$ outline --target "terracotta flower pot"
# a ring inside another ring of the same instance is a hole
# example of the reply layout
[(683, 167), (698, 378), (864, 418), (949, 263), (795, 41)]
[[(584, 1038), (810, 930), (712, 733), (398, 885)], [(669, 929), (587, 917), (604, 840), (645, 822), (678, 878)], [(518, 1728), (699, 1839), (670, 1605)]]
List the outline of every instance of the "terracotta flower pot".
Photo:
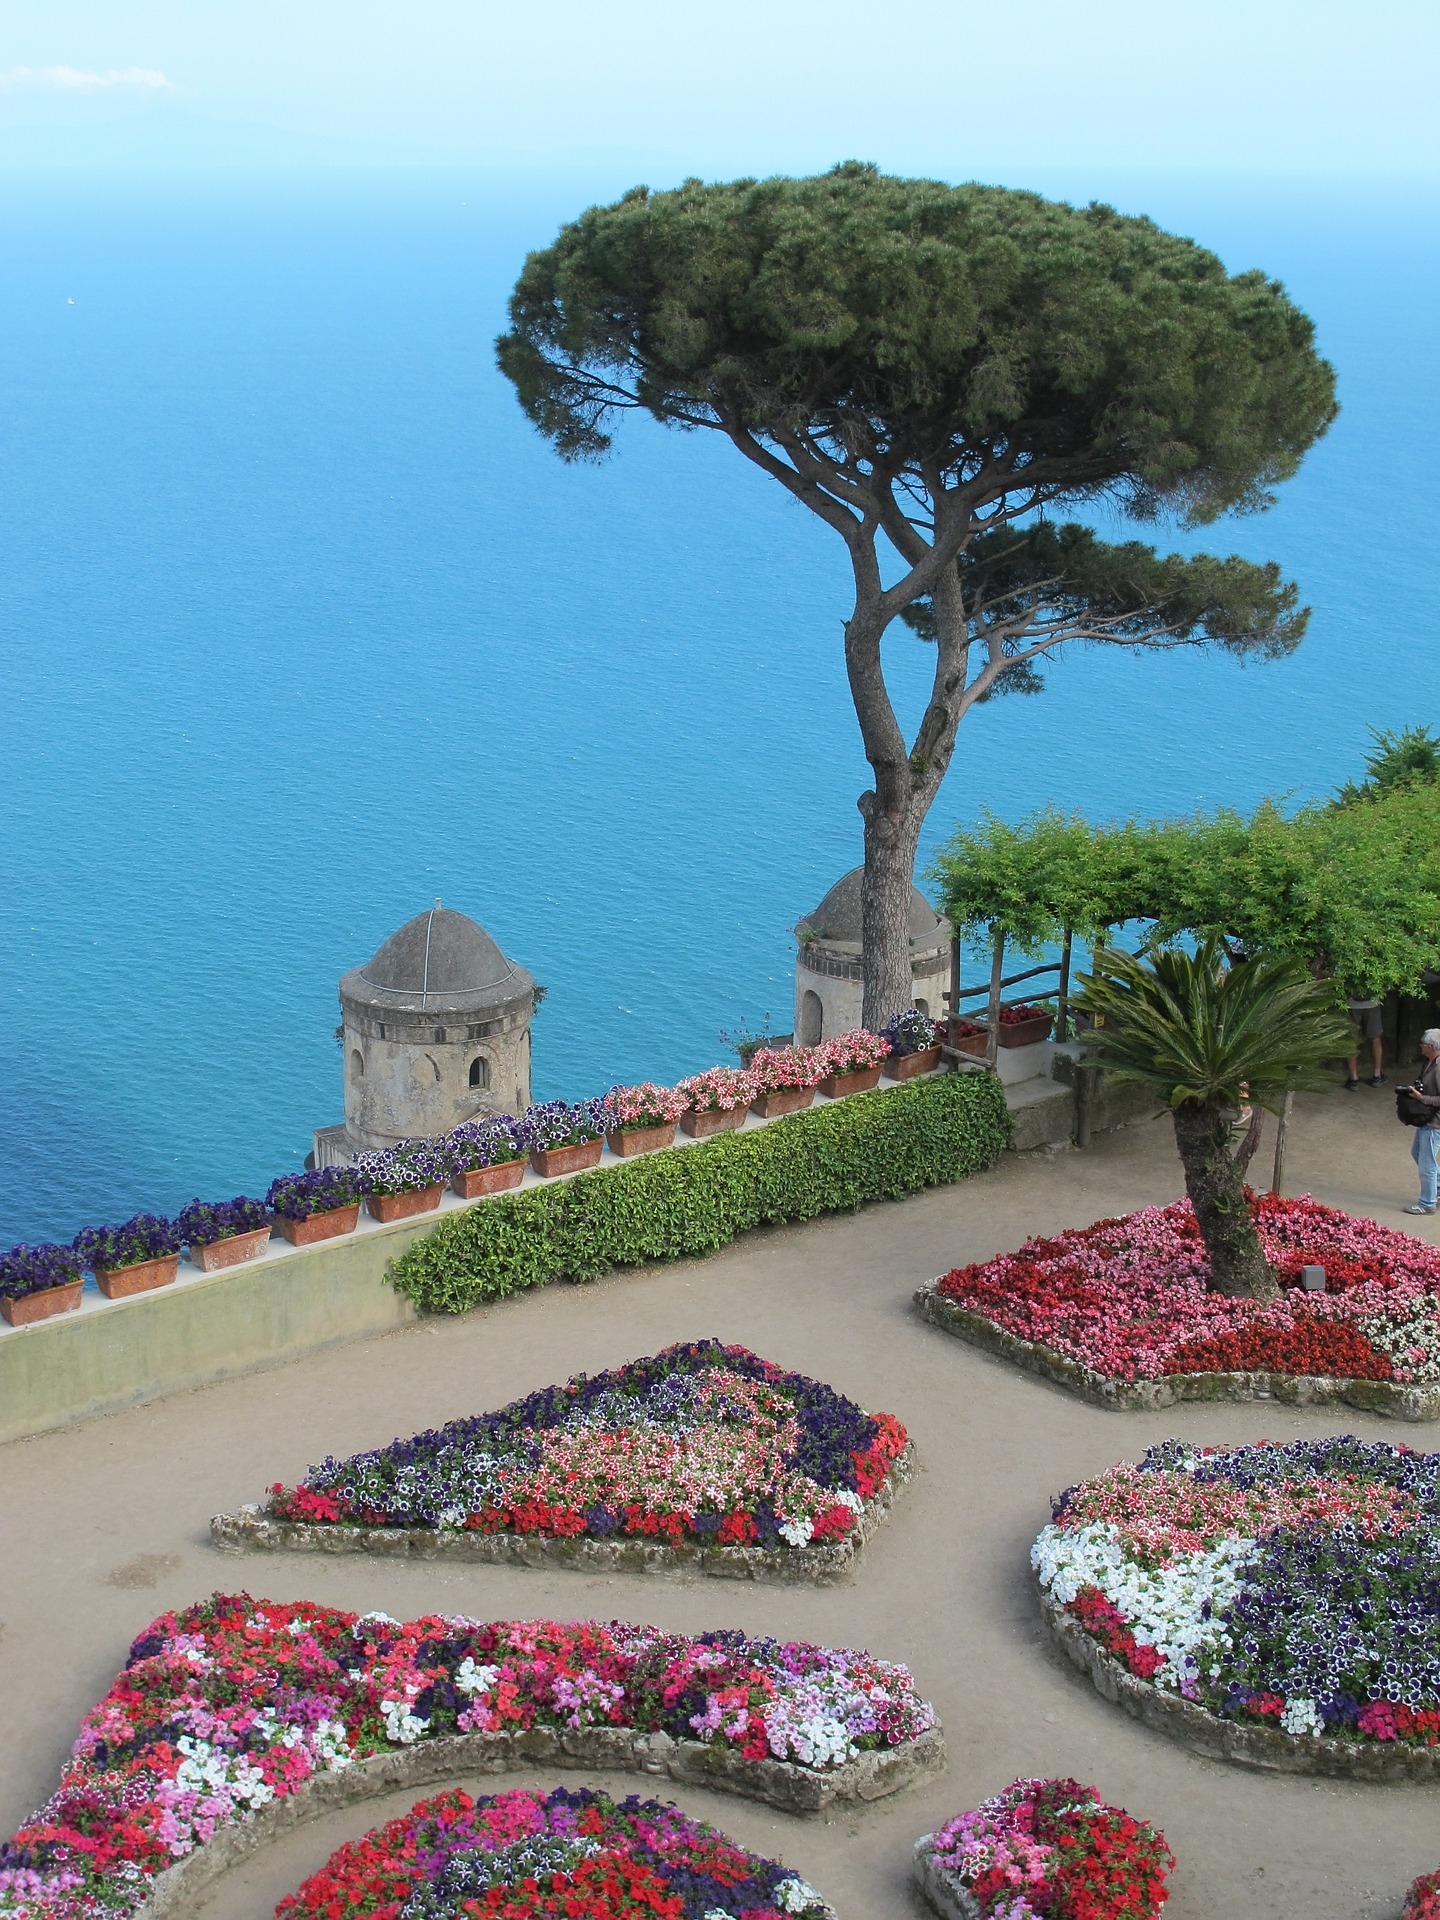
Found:
[(892, 1056), (885, 1062), (883, 1070), (888, 1078), (898, 1081), (906, 1081), (933, 1071), (940, 1063), (940, 1046), (937, 1044), (929, 1048), (905, 1056)]
[(359, 1201), (350, 1205), (312, 1214), (305, 1219), (295, 1220), (280, 1216), (278, 1221), (282, 1234), (293, 1246), (306, 1246), (354, 1231), (358, 1223)]
[(451, 1184), (454, 1191), (464, 1199), (468, 1200), (520, 1186), (527, 1164), (524, 1159), (516, 1159), (483, 1167), (458, 1170), (452, 1177)]
[(605, 1136), (611, 1152), (623, 1158), (673, 1146), (677, 1123), (668, 1122), (647, 1126), (612, 1130)]
[(1002, 1022), (1000, 1026), (1000, 1046), (1007, 1048), (1013, 1048), (1039, 1043), (1049, 1038), (1054, 1018), (1046, 1013), (1021, 1022), (1009, 1023)]
[(749, 1111), (748, 1107), (742, 1104), (729, 1109), (691, 1110), (682, 1115), (679, 1124), (682, 1130), (692, 1138), (706, 1138), (723, 1131), (737, 1130), (742, 1127)]
[(531, 1151), (530, 1162), (535, 1172), (544, 1178), (594, 1167), (600, 1160), (603, 1142), (598, 1139), (583, 1144)]
[(777, 1118), (809, 1108), (813, 1103), (815, 1095), (815, 1087), (802, 1088), (781, 1088), (762, 1092), (752, 1103), (751, 1110), (762, 1118)]
[(177, 1278), (179, 1252), (114, 1268), (95, 1268), (95, 1277), (102, 1293), (109, 1299), (124, 1298), (168, 1285)]
[(267, 1225), (260, 1228), (227, 1236), (207, 1244), (191, 1244), (189, 1256), (192, 1263), (202, 1271), (211, 1272), (230, 1267), (256, 1256), (269, 1245), (272, 1229)]
[(985, 1057), (988, 1047), (988, 1033), (984, 1031), (965, 1035), (952, 1034), (950, 1045), (958, 1051), (971, 1056), (981, 1058)]
[(366, 1197), (366, 1206), (372, 1217), (381, 1222), (390, 1222), (415, 1216), (438, 1208), (443, 1188), (441, 1183), (437, 1182), (429, 1186), (390, 1195), (372, 1194)]
[(0, 1295), (0, 1314), (10, 1326), (24, 1326), (80, 1307), (83, 1281), (78, 1279), (15, 1298)]
[(819, 1091), (829, 1098), (839, 1098), (877, 1088), (881, 1073), (881, 1067), (877, 1065), (872, 1067), (855, 1069), (847, 1072), (832, 1074), (820, 1082)]

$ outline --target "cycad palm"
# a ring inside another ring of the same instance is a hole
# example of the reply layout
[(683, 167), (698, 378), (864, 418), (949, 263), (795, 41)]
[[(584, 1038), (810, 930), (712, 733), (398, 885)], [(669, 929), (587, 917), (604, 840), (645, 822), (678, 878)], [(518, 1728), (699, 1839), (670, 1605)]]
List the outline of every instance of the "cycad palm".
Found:
[(1098, 949), (1076, 1004), (1102, 1022), (1089, 1037), (1090, 1059), (1114, 1077), (1152, 1087), (1170, 1107), (1189, 1197), (1210, 1258), (1213, 1284), (1226, 1293), (1273, 1299), (1276, 1292), (1245, 1198), (1231, 1143), (1234, 1112), (1244, 1098), (1275, 1111), (1288, 1091), (1314, 1081), (1321, 1061), (1346, 1052), (1350, 1031), (1330, 988), (1295, 959), (1263, 957), (1227, 967), (1219, 943), (1211, 939), (1192, 955), (1176, 948), (1158, 950), (1148, 960), (1109, 948)]

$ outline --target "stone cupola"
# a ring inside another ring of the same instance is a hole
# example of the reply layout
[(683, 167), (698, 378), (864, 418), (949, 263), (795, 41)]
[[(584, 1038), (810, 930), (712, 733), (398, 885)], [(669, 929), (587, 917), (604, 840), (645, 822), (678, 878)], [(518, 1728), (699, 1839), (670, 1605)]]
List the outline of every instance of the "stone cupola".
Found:
[[(863, 991), (861, 893), (863, 868), (855, 867), (834, 884), (813, 912), (803, 917), (794, 929), (799, 945), (796, 963), (794, 1031), (798, 1043), (810, 1045), (860, 1026)], [(937, 1019), (945, 1013), (943, 997), (950, 966), (950, 923), (936, 912), (918, 889), (911, 886), (910, 949), (916, 1007)]]
[(344, 1055), (345, 1138), (352, 1151), (390, 1146), (405, 1138), (437, 1136), (483, 1112), (521, 1112), (530, 1101), (530, 1028), (536, 988), (531, 973), (511, 962), (479, 924), (437, 902), (434, 908), (417, 916), (389, 937), (369, 962), (344, 974), (339, 984)]

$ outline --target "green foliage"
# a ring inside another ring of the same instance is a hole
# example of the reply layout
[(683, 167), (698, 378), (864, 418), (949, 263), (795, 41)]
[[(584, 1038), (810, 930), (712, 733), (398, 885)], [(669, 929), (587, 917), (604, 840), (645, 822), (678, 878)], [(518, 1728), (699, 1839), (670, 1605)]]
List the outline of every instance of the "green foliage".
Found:
[(607, 450), (615, 409), (639, 406), (668, 424), (738, 427), (778, 442), (817, 425), (839, 445), (852, 425), (899, 471), (914, 459), (953, 469), (969, 449), (1003, 447), (1013, 486), (1032, 487), (1062, 474), (1071, 498), (1110, 487), (1143, 514), (1164, 504), (1196, 523), (1261, 504), (1334, 417), (1333, 373), (1313, 352), (1313, 323), (1257, 271), (1230, 277), (1215, 254), (1098, 203), (1081, 209), (1011, 189), (895, 178), (853, 161), (816, 178), (685, 184), (668, 193), (636, 188), (610, 207), (593, 207), (525, 262), (496, 353), (531, 419), (566, 458), (596, 457)]
[(1010, 1139), (1010, 1124), (1000, 1083), (991, 1075), (956, 1075), (850, 1097), (754, 1131), (724, 1134), (689, 1148), (668, 1150), (578, 1175), (569, 1181), (493, 1198), (445, 1218), (393, 1264), (390, 1281), (426, 1312), (462, 1312), (481, 1303), (558, 1280), (590, 1281), (617, 1267), (707, 1255), (757, 1225), (800, 1221), (960, 1179), (991, 1165)]
[(1322, 966), (1345, 991), (1415, 991), (1422, 972), (1440, 962), (1440, 787), (1413, 780), (1377, 790), (1364, 806), (1313, 806), (1288, 816), (1267, 802), (1248, 819), (1231, 811), (1179, 820), (1093, 827), (1079, 817), (1046, 811), (1013, 828), (988, 816), (977, 829), (957, 831), (931, 864), (938, 905), (958, 931), (1003, 930), (1022, 951), (1034, 952), (1060, 938), (1066, 926), (1090, 940), (1125, 922), (1146, 922), (1153, 939), (1217, 935), (1247, 953), (1287, 954)]
[[(1238, 557), (1162, 555), (1137, 542), (1105, 543), (1084, 526), (1043, 522), (1022, 530), (1007, 528), (975, 538), (955, 563), (975, 640), (995, 634), (1012, 665), (1004, 668), (992, 691), (1038, 692), (1040, 677), (1027, 655), (1073, 636), (1128, 644), (1210, 643), (1245, 657), (1275, 658), (1295, 650), (1308, 624), (1308, 609), (1296, 608), (1297, 591), (1273, 563), (1257, 564)], [(903, 610), (904, 621), (926, 641), (937, 637), (933, 604), (928, 595)]]
[(1086, 1036), (1090, 1059), (1116, 1079), (1147, 1085), (1170, 1105), (1238, 1106), (1246, 1093), (1253, 1103), (1278, 1112), (1286, 1092), (1313, 1082), (1323, 1062), (1347, 1051), (1353, 1040), (1349, 1024), (1336, 1007), (1333, 990), (1296, 958), (1265, 956), (1227, 967), (1221, 942), (1210, 937), (1193, 953), (1177, 948), (1160, 948), (1147, 958), (1104, 947), (1095, 953), (1091, 973), (1082, 977), (1076, 1007), (1103, 1020)]
[(1440, 781), (1440, 740), (1425, 727), (1407, 727), (1398, 733), (1373, 727), (1369, 730), (1376, 749), (1366, 758), (1367, 778), (1359, 785), (1347, 781), (1337, 796), (1336, 805), (1347, 806), (1373, 799), (1398, 787), (1409, 785), (1433, 785)]

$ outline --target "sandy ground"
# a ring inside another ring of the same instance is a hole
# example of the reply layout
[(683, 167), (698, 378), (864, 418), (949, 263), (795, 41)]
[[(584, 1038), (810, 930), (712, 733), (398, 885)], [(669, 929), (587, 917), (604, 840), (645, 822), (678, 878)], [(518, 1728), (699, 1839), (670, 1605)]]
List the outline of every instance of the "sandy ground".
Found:
[[(705, 1262), (616, 1276), (592, 1288), (558, 1287), (456, 1320), (430, 1323), (0, 1449), (0, 1831), (8, 1832), (52, 1790), (78, 1722), (121, 1665), (130, 1639), (157, 1613), (221, 1587), (413, 1616), (431, 1610), (485, 1616), (629, 1617), (687, 1631), (725, 1625), (870, 1649), (909, 1662), (945, 1726), (951, 1763), (945, 1776), (857, 1813), (804, 1821), (720, 1795), (675, 1792), (687, 1808), (803, 1872), (851, 1920), (914, 1913), (908, 1863), (914, 1838), (1022, 1774), (1074, 1774), (1163, 1828), (1177, 1856), (1170, 1920), (1240, 1916), (1394, 1920), (1411, 1877), (1440, 1866), (1440, 1790), (1267, 1776), (1195, 1758), (1128, 1719), (1040, 1646), (1026, 1555), (1055, 1491), (1172, 1433), (1212, 1443), (1344, 1430), (1440, 1447), (1440, 1434), (1367, 1418), (1242, 1405), (1125, 1416), (1088, 1408), (920, 1323), (909, 1302), (919, 1280), (1042, 1233), (1176, 1196), (1182, 1187), (1169, 1127), (1162, 1121), (1103, 1138), (1089, 1151), (1010, 1157), (988, 1176), (859, 1215), (758, 1236)], [(677, 1576), (608, 1578), (501, 1568), (452, 1569), (317, 1556), (220, 1556), (208, 1543), (207, 1520), (329, 1453), (348, 1453), (685, 1338), (710, 1335), (740, 1342), (904, 1419), (919, 1445), (920, 1472), (848, 1585), (815, 1591)], [(1440, 1240), (1436, 1220), (1404, 1221), (1398, 1210), (1414, 1193), (1407, 1138), (1385, 1092), (1304, 1100), (1293, 1128), (1287, 1187)], [(410, 1794), (363, 1805), (304, 1826), (216, 1885), (195, 1920), (259, 1920), (339, 1843), (407, 1806)]]

